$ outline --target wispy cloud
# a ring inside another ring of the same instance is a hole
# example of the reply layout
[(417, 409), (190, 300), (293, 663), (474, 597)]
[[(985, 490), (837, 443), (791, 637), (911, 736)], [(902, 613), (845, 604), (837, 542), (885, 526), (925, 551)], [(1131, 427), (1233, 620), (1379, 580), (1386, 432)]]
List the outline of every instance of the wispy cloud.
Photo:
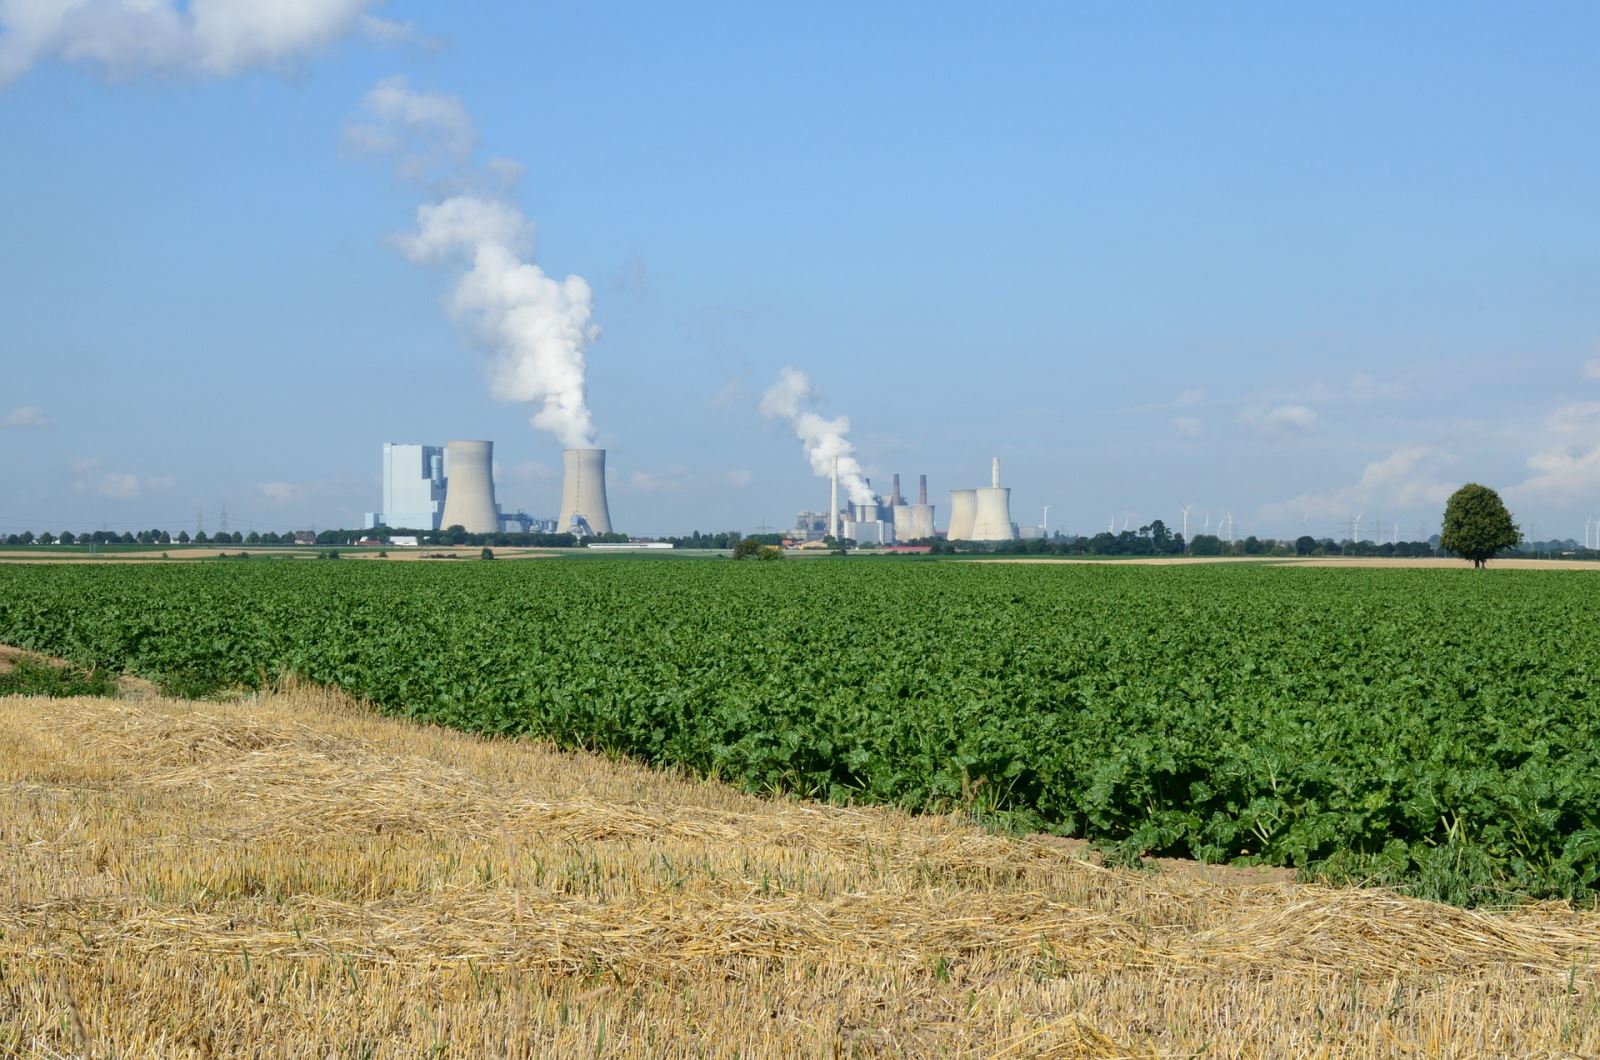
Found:
[(22, 406), (12, 410), (0, 419), (0, 427), (11, 429), (18, 429), (41, 428), (48, 426), (49, 421), (41, 409), (33, 406)]
[(142, 492), (138, 477), (132, 473), (116, 472), (105, 475), (100, 481), (96, 488), (101, 495), (113, 499), (131, 499), (139, 497)]
[(628, 483), (631, 488), (638, 491), (648, 493), (674, 493), (682, 490), (682, 483), (674, 478), (658, 476), (642, 470), (636, 470), (629, 476)]
[(270, 502), (277, 504), (297, 504), (303, 502), (307, 491), (305, 485), (294, 483), (276, 481), (272, 482), (258, 483), (255, 488), (258, 494)]
[(1532, 475), (1506, 490), (1509, 497), (1553, 504), (1561, 508), (1591, 498), (1600, 490), (1600, 427), (1600, 401), (1570, 403), (1557, 407), (1546, 420), (1544, 442), (1525, 462)]
[(736, 469), (728, 472), (724, 480), (729, 487), (736, 489), (744, 489), (751, 485), (755, 478), (754, 473), (745, 469)]
[(1586, 361), (1583, 366), (1583, 374), (1584, 378), (1592, 380), (1600, 379), (1600, 358), (1593, 358)]
[(1299, 404), (1280, 404), (1266, 409), (1248, 409), (1240, 413), (1240, 421), (1266, 435), (1275, 436), (1305, 434), (1315, 427), (1319, 418), (1315, 409)]
[(1204, 432), (1204, 425), (1200, 418), (1192, 416), (1181, 416), (1176, 418), (1172, 422), (1180, 437), (1191, 439), (1201, 437)]

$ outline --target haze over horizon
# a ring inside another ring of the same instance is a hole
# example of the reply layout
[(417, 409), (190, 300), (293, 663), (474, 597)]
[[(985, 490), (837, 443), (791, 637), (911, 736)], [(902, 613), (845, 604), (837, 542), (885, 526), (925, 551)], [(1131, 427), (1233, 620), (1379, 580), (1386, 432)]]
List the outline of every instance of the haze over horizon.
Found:
[(1499, 489), (1529, 536), (1579, 539), (1600, 508), (1600, 67), (1592, 61), (1600, 9), (1574, 3), (1515, 9), (1484, 4), (1358, 5), (1323, 11), (1011, 5), (999, 13), (954, 5), (609, 7), (226, 0), (0, 0), (0, 283), (6, 293), (0, 372), (0, 533), (99, 529), (215, 529), (223, 505), (234, 530), (353, 526), (378, 505), (382, 442), (493, 438), (503, 506), (555, 515), (563, 445), (592, 441), (609, 450), (611, 510), (619, 529), (648, 534), (791, 526), (796, 509), (827, 506), (816, 457), (846, 444), (879, 491), (924, 472), (943, 527), (951, 489), (984, 484), (998, 455), (1018, 522), (1090, 534), (1106, 526), (1234, 515), (1235, 535), (1340, 537), (1352, 516), (1434, 533), (1448, 492), (1470, 479)]

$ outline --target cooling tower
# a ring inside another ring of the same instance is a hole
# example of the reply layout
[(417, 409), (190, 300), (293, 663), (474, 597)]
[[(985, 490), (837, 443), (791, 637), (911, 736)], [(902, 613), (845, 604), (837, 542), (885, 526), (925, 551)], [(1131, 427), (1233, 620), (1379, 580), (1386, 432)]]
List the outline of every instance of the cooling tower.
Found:
[(934, 523), (934, 506), (926, 504), (898, 505), (894, 507), (894, 522), (896, 541), (907, 542), (933, 538), (936, 534)]
[(1000, 486), (999, 461), (996, 457), (992, 464), (992, 487), (976, 489), (975, 513), (973, 527), (970, 539), (976, 541), (1010, 541), (1016, 539), (1016, 532), (1009, 515), (1009, 488)]
[(561, 507), (558, 519), (558, 533), (571, 532), (574, 518), (580, 518), (590, 534), (610, 533), (612, 529), (607, 500), (605, 480), (605, 449), (566, 449), (564, 453), (564, 475)]
[(969, 539), (975, 541), (1013, 541), (1016, 536), (1009, 514), (1009, 487), (978, 488), (975, 492), (975, 512), (972, 530)]
[(497, 533), (500, 528), (492, 477), (493, 441), (448, 441), (445, 446), (444, 469), (447, 479), (441, 525), (444, 529), (460, 524), (468, 533)]
[(947, 531), (947, 539), (952, 541), (973, 540), (973, 532), (976, 515), (976, 498), (978, 490), (951, 490), (951, 514), (949, 527)]

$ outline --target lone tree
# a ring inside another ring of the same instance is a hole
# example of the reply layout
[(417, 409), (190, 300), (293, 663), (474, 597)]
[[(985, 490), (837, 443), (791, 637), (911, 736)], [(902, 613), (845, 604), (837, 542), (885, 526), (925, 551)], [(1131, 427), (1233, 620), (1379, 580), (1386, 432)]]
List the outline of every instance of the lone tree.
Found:
[(1474, 564), (1474, 568), (1483, 568), (1491, 556), (1518, 543), (1520, 532), (1498, 494), (1490, 488), (1470, 482), (1455, 492), (1447, 501), (1440, 541), (1441, 548), (1457, 553)]

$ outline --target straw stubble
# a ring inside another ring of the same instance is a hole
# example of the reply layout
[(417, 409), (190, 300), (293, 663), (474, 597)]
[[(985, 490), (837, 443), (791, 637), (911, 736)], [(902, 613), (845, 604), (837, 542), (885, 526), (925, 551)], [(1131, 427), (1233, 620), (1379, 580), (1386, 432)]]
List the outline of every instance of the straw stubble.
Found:
[(918, 1055), (922, 1056), (1593, 1055), (1600, 1052), (1596, 984), (1600, 916), (1550, 904), (1495, 914), (1433, 905), (1378, 891), (1332, 890), (1243, 875), (1113, 872), (1057, 842), (992, 835), (959, 820), (757, 799), (715, 784), (521, 742), (491, 741), (377, 717), (336, 695), (302, 687), (244, 702), (0, 699), (0, 855), (7, 861), (0, 919), (0, 1054), (186, 1055)]

